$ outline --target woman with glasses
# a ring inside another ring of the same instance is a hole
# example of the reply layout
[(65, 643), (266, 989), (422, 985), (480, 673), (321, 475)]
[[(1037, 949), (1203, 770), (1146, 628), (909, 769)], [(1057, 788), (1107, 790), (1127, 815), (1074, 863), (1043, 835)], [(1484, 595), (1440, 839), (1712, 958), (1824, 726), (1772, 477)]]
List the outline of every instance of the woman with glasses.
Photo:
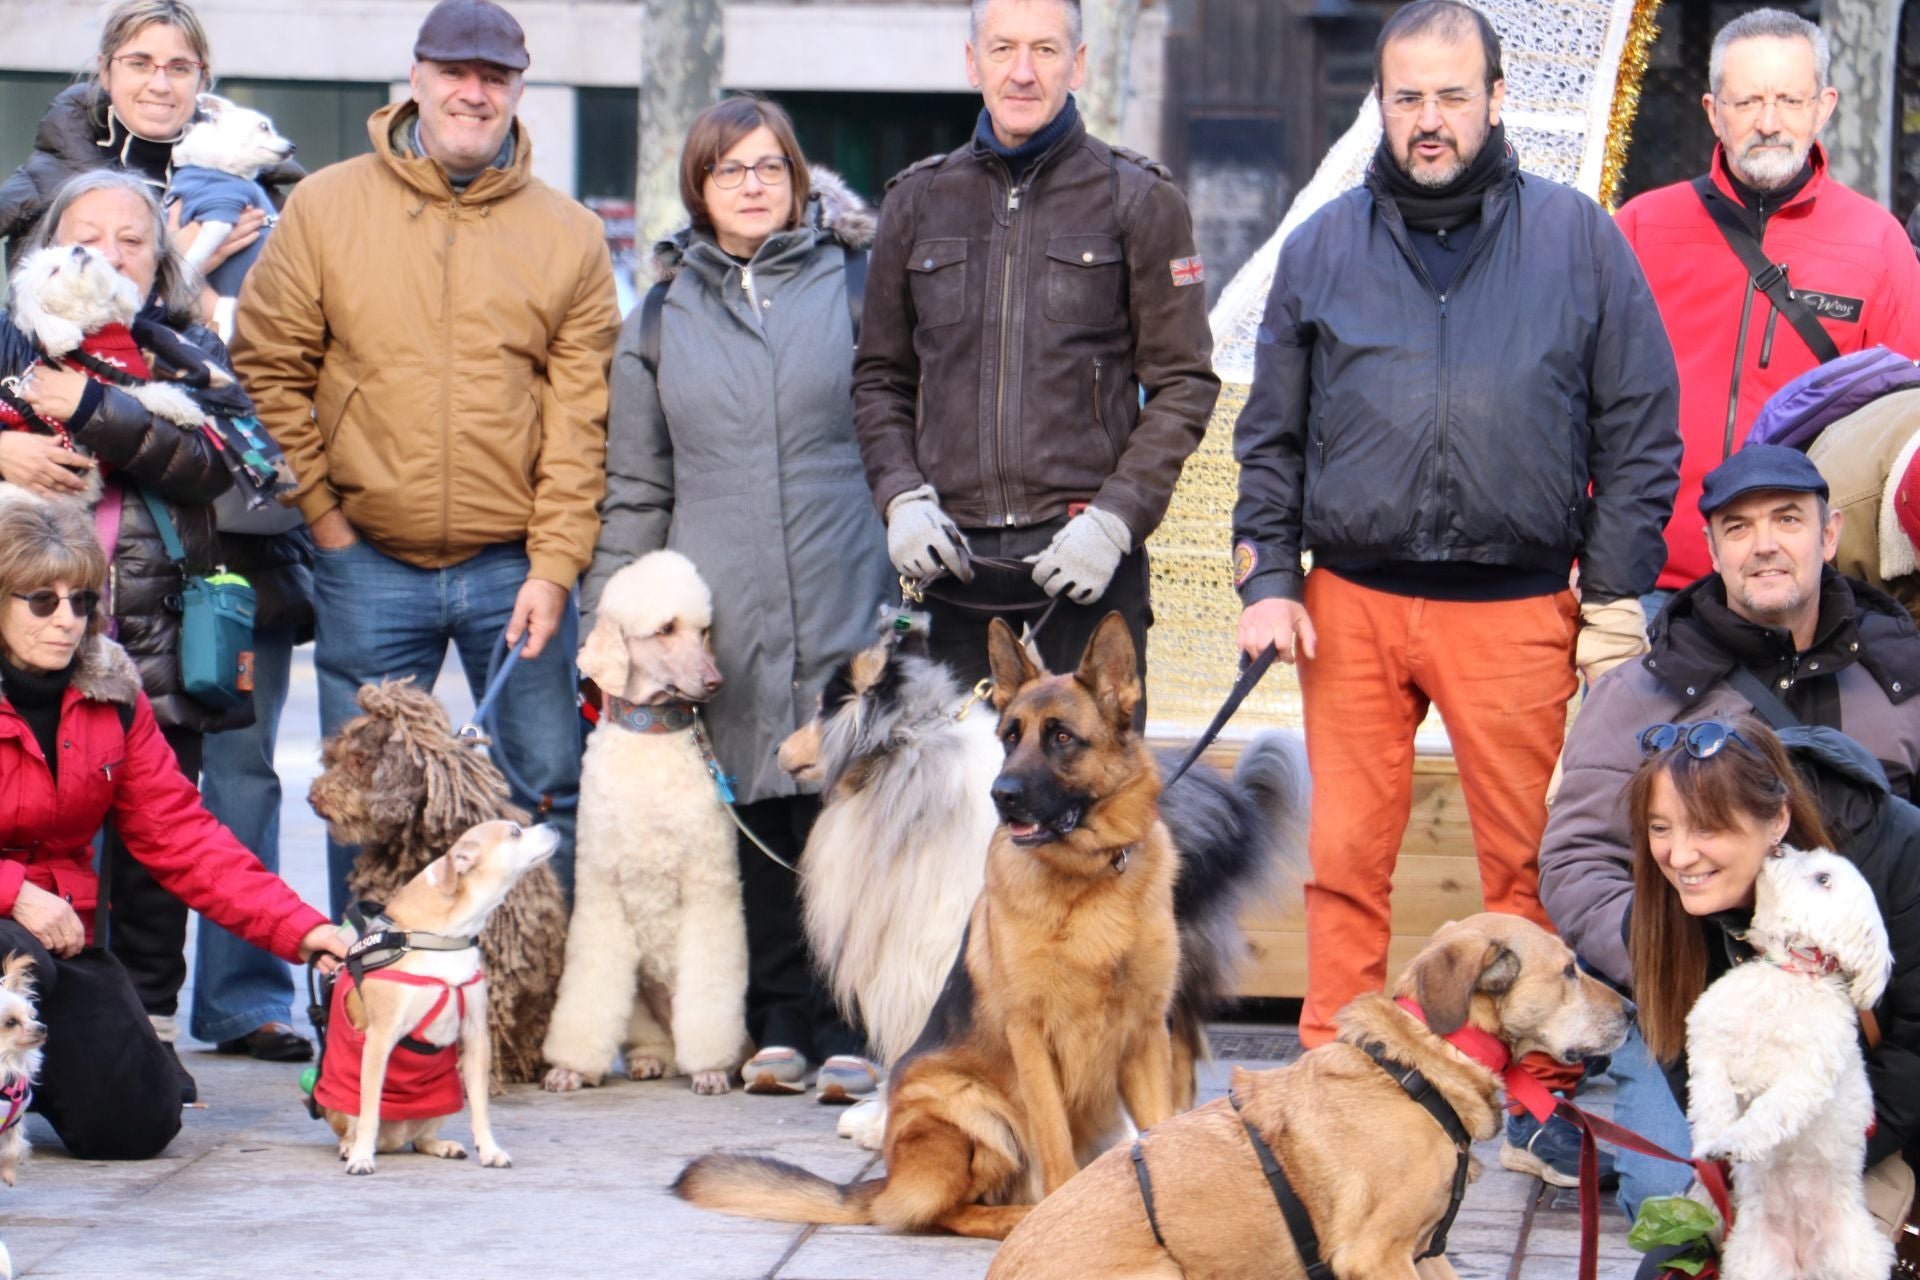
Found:
[[(713, 642), (725, 683), (706, 713), (719, 763), (735, 781), (743, 823), (790, 864), (797, 861), (821, 804), (778, 769), (777, 744), (811, 717), (819, 689), (836, 660), (872, 641), (874, 615), (892, 583), (883, 529), (871, 501), (853, 430), (850, 380), (856, 335), (852, 319), (874, 223), (866, 207), (831, 176), (808, 167), (787, 114), (772, 101), (736, 96), (708, 108), (692, 125), (684, 147), (679, 188), (692, 225), (654, 247), (661, 282), (627, 320), (613, 363), (603, 530), (582, 592), (589, 610), (611, 574), (640, 554), (669, 546), (691, 557), (713, 590)], [(872, 1092), (878, 1079), (860, 1034), (843, 1024), (813, 973), (801, 931), (795, 876), (742, 838), (739, 856), (749, 945), (748, 1030), (758, 1050), (744, 1073), (750, 1091), (800, 1093), (811, 1065), (819, 1063), (822, 1100), (846, 1100)]]
[[(63, 427), (79, 449), (67, 450), (57, 435), (38, 430), (0, 431), (0, 478), (42, 496), (74, 498), (89, 490), (87, 474), (98, 469), (105, 479), (94, 515), (101, 539), (111, 550), (104, 606), (113, 634), (136, 663), (158, 725), (188, 779), (199, 778), (204, 734), (251, 723), (252, 706), (211, 708), (186, 694), (180, 670), (180, 597), (184, 574), (214, 575), (222, 563), (211, 503), (234, 482), (211, 435), (155, 416), (124, 389), (42, 360), (32, 343), (0, 318), (0, 378), (17, 378), (18, 397), (39, 420)], [(170, 244), (163, 213), (151, 186), (129, 173), (100, 168), (72, 178), (56, 193), (26, 247), (85, 245), (102, 253), (148, 302), (135, 324), (141, 348), (167, 352), (163, 369), (204, 379), (206, 365), (228, 366), (218, 337), (192, 318), (191, 274)], [(187, 908), (155, 881), (121, 841), (116, 823), (107, 830), (105, 848), (113, 911), (108, 945), (127, 967), (143, 1004), (170, 1044), (183, 980)], [(237, 386), (195, 388), (178, 382), (211, 417), (250, 416), (252, 406)], [(173, 526), (185, 563), (175, 563), (145, 499), (154, 498)], [(198, 1089), (182, 1067), (178, 1086), (184, 1101), (195, 1101)]]
[[(90, 77), (58, 94), (39, 126), (33, 154), (0, 187), (0, 237), (8, 241), (7, 262), (17, 261), (27, 237), (43, 215), (55, 192), (74, 174), (98, 168), (118, 168), (137, 175), (162, 194), (170, 183), (173, 147), (195, 116), (198, 94), (211, 90), (213, 79), (208, 40), (195, 11), (182, 0), (123, 0), (108, 12)], [(201, 266), (208, 273), (258, 240), (265, 217), (259, 210), (248, 210)], [(290, 162), (264, 170), (258, 180), (271, 191), (299, 180), (303, 171)], [(197, 223), (179, 229), (183, 250), (198, 233)]]
[[(1754, 956), (1740, 938), (1751, 921), (1759, 868), (1783, 844), (1801, 848), (1835, 848), (1857, 865), (1873, 889), (1896, 957), (1895, 974), (1872, 1020), (1879, 1041), (1866, 1054), (1877, 1125), (1867, 1144), (1869, 1204), (1884, 1223), (1905, 1222), (1915, 1183), (1902, 1155), (1920, 1129), (1920, 808), (1891, 795), (1872, 755), (1831, 729), (1795, 729), (1793, 754), (1761, 719), (1747, 714), (1735, 720), (1651, 725), (1639, 736), (1644, 760), (1625, 792), (1633, 843), (1634, 898), (1627, 928), (1640, 1030), (1683, 1110), (1686, 1102), (1686, 1018), (1703, 991), (1722, 973)], [(1844, 790), (1854, 799), (1844, 823), (1829, 824), (1800, 770), (1820, 770), (1822, 795)], [(1662, 1275), (1655, 1253), (1640, 1274)]]
[(0, 957), (19, 952), (32, 960), (40, 1020), (47, 1028), (46, 1056), (30, 1109), (44, 1116), (77, 1159), (145, 1159), (162, 1152), (181, 1124), (174, 1059), (156, 1036), (124, 968), (93, 946), (100, 890), (92, 865), (92, 837), (109, 815), (140, 865), (207, 917), (289, 960), (345, 952), (338, 930), (268, 871), (204, 810), (190, 781), (183, 777), (128, 653), (108, 638), (101, 605), (109, 574), (89, 513), (73, 500), (37, 498), (15, 489), (0, 495)]

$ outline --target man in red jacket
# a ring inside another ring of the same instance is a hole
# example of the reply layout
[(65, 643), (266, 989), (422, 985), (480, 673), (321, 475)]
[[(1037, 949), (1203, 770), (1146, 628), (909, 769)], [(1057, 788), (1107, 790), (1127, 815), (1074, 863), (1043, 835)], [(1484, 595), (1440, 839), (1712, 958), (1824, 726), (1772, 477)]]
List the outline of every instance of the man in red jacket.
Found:
[(1830, 179), (1817, 137), (1835, 109), (1839, 92), (1828, 83), (1829, 45), (1821, 28), (1791, 13), (1764, 8), (1744, 14), (1720, 29), (1712, 46), (1708, 93), (1701, 99), (1718, 140), (1708, 176), (1641, 195), (1620, 209), (1616, 221), (1638, 255), (1666, 326), (1680, 375), (1683, 454), (1680, 490), (1667, 528), (1668, 560), (1657, 585), (1670, 591), (1686, 585), (1710, 571), (1696, 510), (1704, 475), (1738, 448), (1767, 399), (1790, 380), (1834, 356), (1881, 344), (1910, 357), (1920, 356), (1920, 265), (1899, 223), (1881, 206)]

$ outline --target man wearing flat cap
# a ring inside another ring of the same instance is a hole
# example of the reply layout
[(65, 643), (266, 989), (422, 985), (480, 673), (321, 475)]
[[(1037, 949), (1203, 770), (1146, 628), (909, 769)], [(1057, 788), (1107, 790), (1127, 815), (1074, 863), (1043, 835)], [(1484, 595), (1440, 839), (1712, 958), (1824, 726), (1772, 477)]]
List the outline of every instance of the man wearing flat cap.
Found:
[[(573, 661), (578, 623), (572, 588), (593, 554), (603, 482), (608, 369), (619, 322), (610, 260), (597, 216), (531, 175), (531, 141), (515, 116), (530, 61), (520, 24), (491, 0), (443, 0), (427, 14), (415, 44), (410, 100), (381, 108), (368, 123), (374, 152), (324, 169), (300, 185), (241, 294), (233, 350), (237, 370), (295, 471), (297, 503), (315, 538), (316, 654), (323, 733), (332, 734), (357, 712), (355, 693), (363, 683), (408, 675), (430, 688), (452, 641), (478, 701), (500, 636), (526, 645), (497, 702), (503, 731), (492, 749), (504, 757), (516, 804), (558, 823), (566, 835), (555, 870), (569, 885), (580, 750)], [(342, 909), (352, 849), (329, 845), (334, 909)]]
[[(1540, 852), (1540, 896), (1558, 932), (1590, 967), (1629, 990), (1633, 979), (1624, 933), (1632, 896), (1631, 841), (1623, 792), (1642, 759), (1637, 735), (1650, 724), (1732, 719), (1751, 710), (1778, 726), (1782, 712), (1796, 722), (1841, 729), (1878, 758), (1895, 795), (1920, 801), (1920, 637), (1906, 609), (1884, 593), (1831, 568), (1843, 517), (1829, 507), (1829, 485), (1805, 454), (1781, 446), (1749, 444), (1707, 474), (1698, 504), (1712, 570), (1677, 593), (1651, 627), (1649, 653), (1604, 675), (1590, 690), (1565, 742), (1563, 782), (1554, 798)], [(1684, 1118), (1636, 1031), (1613, 1058), (1618, 1122), (1674, 1150), (1689, 1150)], [(1630, 1213), (1648, 1196), (1680, 1194), (1690, 1171), (1623, 1152), (1618, 1162), (1621, 1200)], [(1810, 777), (1825, 813), (1844, 836), (1857, 803)]]

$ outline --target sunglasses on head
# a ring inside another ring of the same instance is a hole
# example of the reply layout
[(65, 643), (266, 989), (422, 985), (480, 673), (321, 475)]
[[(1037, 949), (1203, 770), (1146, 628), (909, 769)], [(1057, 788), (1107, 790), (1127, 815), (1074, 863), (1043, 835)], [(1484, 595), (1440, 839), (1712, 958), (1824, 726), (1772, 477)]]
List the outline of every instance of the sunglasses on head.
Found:
[(52, 617), (61, 601), (67, 602), (74, 617), (82, 618), (92, 617), (100, 602), (102, 594), (93, 590), (81, 590), (62, 595), (50, 589), (42, 589), (27, 593), (13, 592), (15, 598), (26, 602), (32, 615), (39, 618)]
[(1640, 732), (1639, 742), (1643, 757), (1652, 758), (1683, 744), (1688, 754), (1697, 759), (1708, 759), (1720, 752), (1729, 741), (1738, 742), (1751, 752), (1752, 746), (1727, 724), (1718, 721), (1691, 722), (1653, 724)]

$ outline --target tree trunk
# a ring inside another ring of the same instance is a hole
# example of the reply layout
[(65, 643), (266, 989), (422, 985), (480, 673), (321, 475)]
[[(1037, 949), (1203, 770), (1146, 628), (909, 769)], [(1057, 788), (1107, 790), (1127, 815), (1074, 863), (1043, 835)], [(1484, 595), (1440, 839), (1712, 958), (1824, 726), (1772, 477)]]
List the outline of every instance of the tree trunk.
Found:
[(1142, 0), (1083, 0), (1083, 35), (1088, 47), (1087, 76), (1076, 98), (1088, 132), (1107, 141), (1117, 140), (1126, 105), (1134, 30)]
[(636, 247), (643, 256), (657, 239), (679, 228), (687, 218), (679, 193), (679, 169), (686, 132), (700, 112), (717, 100), (721, 87), (724, 46), (721, 0), (648, 0), (643, 39), (638, 136), (638, 190), (636, 198)]
[(1823, 6), (1822, 24), (1832, 45), (1831, 82), (1840, 90), (1839, 105), (1823, 136), (1833, 177), (1862, 194), (1886, 204), (1891, 200), (1894, 164), (1893, 111), (1894, 62), (1900, 0), (1828, 0)]

